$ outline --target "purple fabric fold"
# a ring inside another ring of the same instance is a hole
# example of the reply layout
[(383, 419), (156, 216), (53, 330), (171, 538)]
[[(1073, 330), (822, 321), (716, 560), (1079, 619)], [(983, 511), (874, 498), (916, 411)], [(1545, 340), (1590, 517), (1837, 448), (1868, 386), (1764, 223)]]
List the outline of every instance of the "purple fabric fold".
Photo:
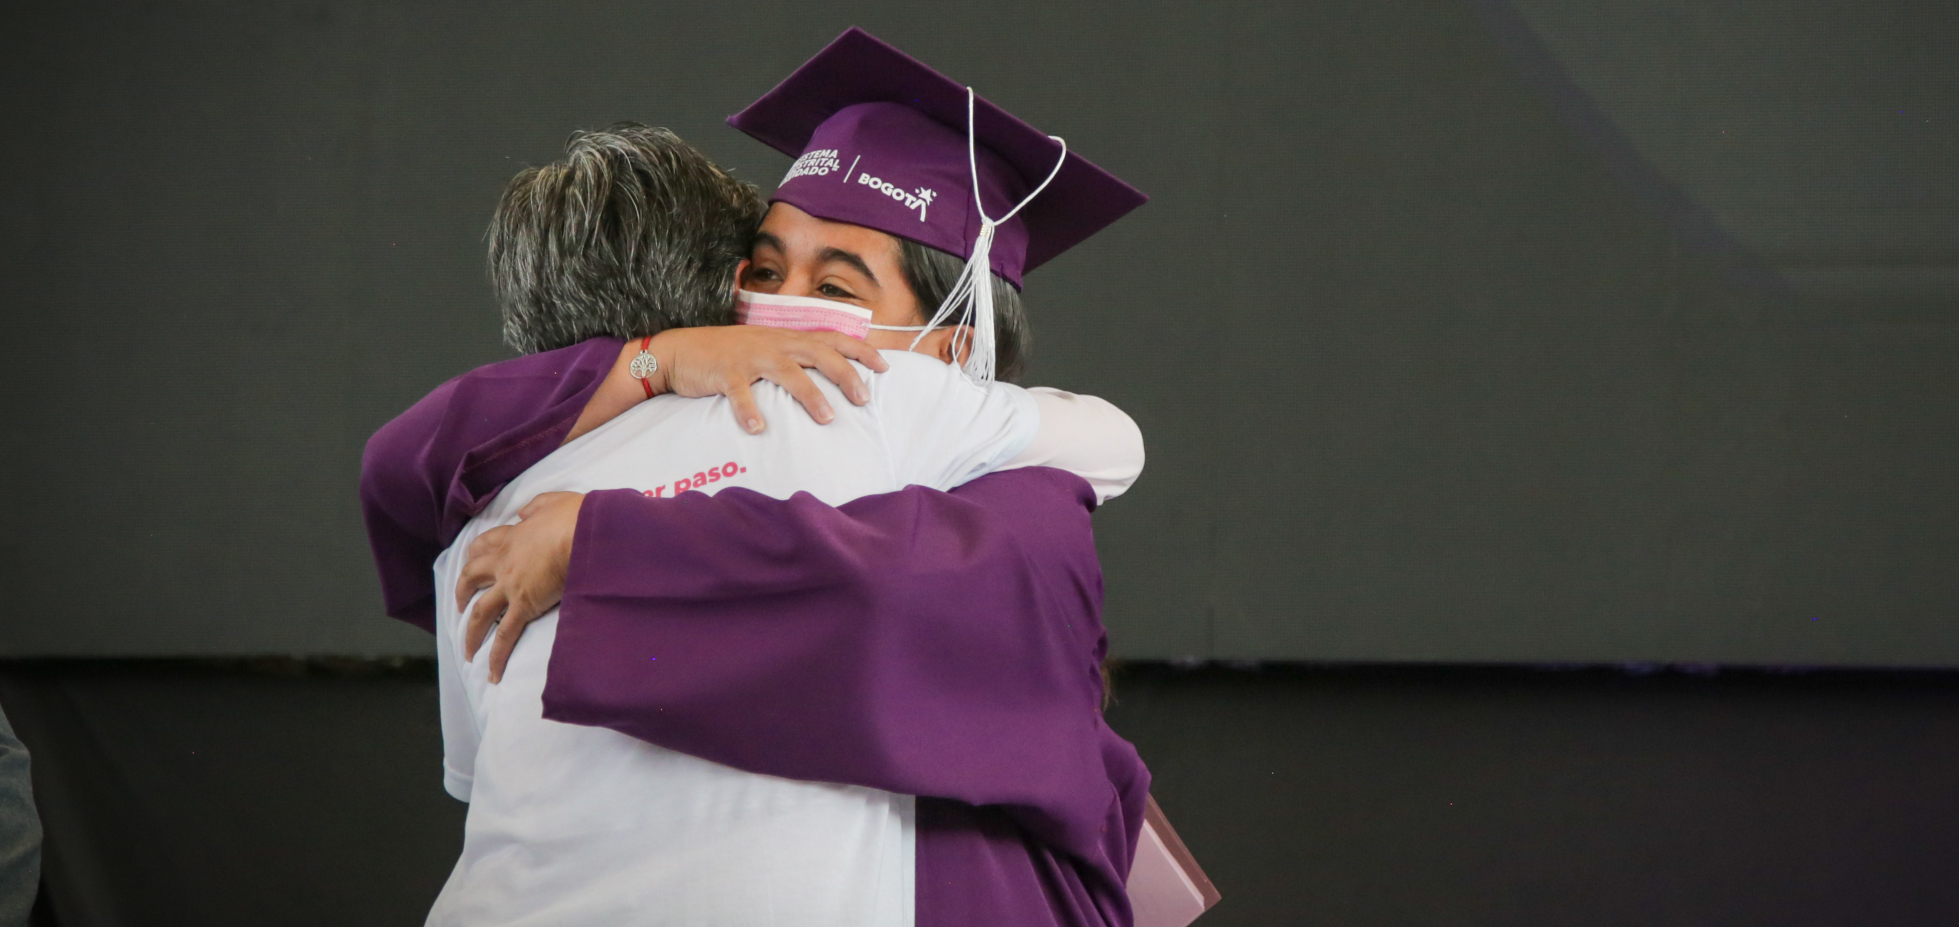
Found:
[[(565, 601), (544, 694), (547, 718), (608, 727), (653, 743), (760, 773), (864, 785), (918, 796), (917, 925), (1130, 925), (1124, 883), (1140, 830), (1149, 777), (1132, 746), (1102, 724), (1100, 713), (1101, 579), (1088, 518), (1094, 498), (1083, 480), (1059, 471), (1030, 469), (986, 476), (948, 494), (914, 488), (831, 508), (805, 496), (782, 502), (739, 490), (653, 501), (627, 491), (591, 493), (580, 513)], [(361, 499), (389, 615), (433, 630), (433, 561), (506, 483), (557, 448), (616, 360), (622, 341), (595, 338), (573, 347), (489, 365), (444, 384), (372, 437), (364, 454)]]
[[(1133, 925), (1125, 892), (1117, 909), (1103, 878), (1084, 878), (1082, 865), (1027, 835), (1004, 809), (992, 806), (976, 806), (948, 799), (918, 797), (916, 807), (917, 830), (915, 927), (984, 927), (1040, 925)], [(1111, 853), (1121, 846), (1123, 838), (1118, 834), (1110, 840)], [(1133, 831), (1125, 853), (1133, 850)]]

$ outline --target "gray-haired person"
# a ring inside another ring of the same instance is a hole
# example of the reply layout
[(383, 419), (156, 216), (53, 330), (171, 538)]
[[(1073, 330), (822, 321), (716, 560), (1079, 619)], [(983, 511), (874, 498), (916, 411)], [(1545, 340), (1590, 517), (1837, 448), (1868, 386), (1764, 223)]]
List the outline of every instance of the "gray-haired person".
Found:
[(502, 310), (504, 340), (525, 355), (558, 349), (598, 336), (633, 338), (678, 328), (733, 324), (733, 274), (747, 252), (767, 207), (756, 188), (725, 173), (667, 129), (622, 121), (603, 130), (574, 132), (560, 161), (523, 170), (507, 184), (489, 232), (489, 273)]

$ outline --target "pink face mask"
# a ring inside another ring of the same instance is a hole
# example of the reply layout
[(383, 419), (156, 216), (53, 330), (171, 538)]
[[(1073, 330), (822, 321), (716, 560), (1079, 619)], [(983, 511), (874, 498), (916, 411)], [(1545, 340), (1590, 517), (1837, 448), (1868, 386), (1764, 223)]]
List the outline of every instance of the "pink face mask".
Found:
[(923, 332), (933, 326), (888, 326), (871, 324), (872, 310), (842, 302), (806, 297), (785, 296), (737, 290), (736, 314), (739, 320), (745, 324), (805, 331), (836, 331), (862, 340), (873, 330), (884, 330)]

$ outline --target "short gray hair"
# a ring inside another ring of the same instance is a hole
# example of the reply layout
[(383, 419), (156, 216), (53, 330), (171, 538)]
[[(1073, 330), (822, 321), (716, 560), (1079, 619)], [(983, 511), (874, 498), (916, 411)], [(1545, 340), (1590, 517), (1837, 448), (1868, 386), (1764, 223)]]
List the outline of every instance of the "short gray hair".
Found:
[[(996, 273), (989, 273), (995, 314), (996, 379), (1008, 382), (1016, 381), (1025, 371), (1032, 346), (1031, 326), (1019, 291)], [(900, 267), (918, 302), (925, 321), (929, 321), (963, 271), (966, 261), (955, 255), (894, 235), (900, 245)]]
[(571, 133), (562, 160), (522, 171), (507, 184), (489, 231), (489, 276), (502, 312), (504, 341), (522, 354), (563, 348), (593, 337), (639, 338), (670, 328), (733, 323), (733, 274), (745, 257), (767, 206), (756, 187), (733, 178), (667, 129), (623, 121), (600, 131)]

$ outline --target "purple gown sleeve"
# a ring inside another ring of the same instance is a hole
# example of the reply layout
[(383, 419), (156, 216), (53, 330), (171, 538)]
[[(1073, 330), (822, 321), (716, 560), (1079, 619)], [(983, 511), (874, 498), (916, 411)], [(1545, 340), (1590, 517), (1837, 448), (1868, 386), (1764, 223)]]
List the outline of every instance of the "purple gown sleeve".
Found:
[(615, 363), (624, 342), (617, 339), (596, 338), (559, 350), (529, 355), (485, 366), (446, 382), (371, 437), (364, 452), (359, 496), (388, 614), (432, 632), (434, 617), (433, 563), (471, 519), (511, 480), (558, 447)]
[(742, 489), (650, 500), (628, 489), (590, 493), (581, 510), (544, 697), (545, 718), (603, 727), (741, 769), (790, 778), (858, 784), (919, 796), (918, 923), (923, 927), (985, 923), (1128, 924), (1131, 918), (1124, 884), (1140, 827), (1149, 777), (1132, 747), (1101, 722), (1099, 664), (1107, 646), (1099, 615), (1103, 588), (1089, 520), (1095, 497), (1082, 479), (1056, 469), (1032, 468), (990, 475), (948, 494), (916, 487), (829, 507), (804, 494), (782, 502)]

